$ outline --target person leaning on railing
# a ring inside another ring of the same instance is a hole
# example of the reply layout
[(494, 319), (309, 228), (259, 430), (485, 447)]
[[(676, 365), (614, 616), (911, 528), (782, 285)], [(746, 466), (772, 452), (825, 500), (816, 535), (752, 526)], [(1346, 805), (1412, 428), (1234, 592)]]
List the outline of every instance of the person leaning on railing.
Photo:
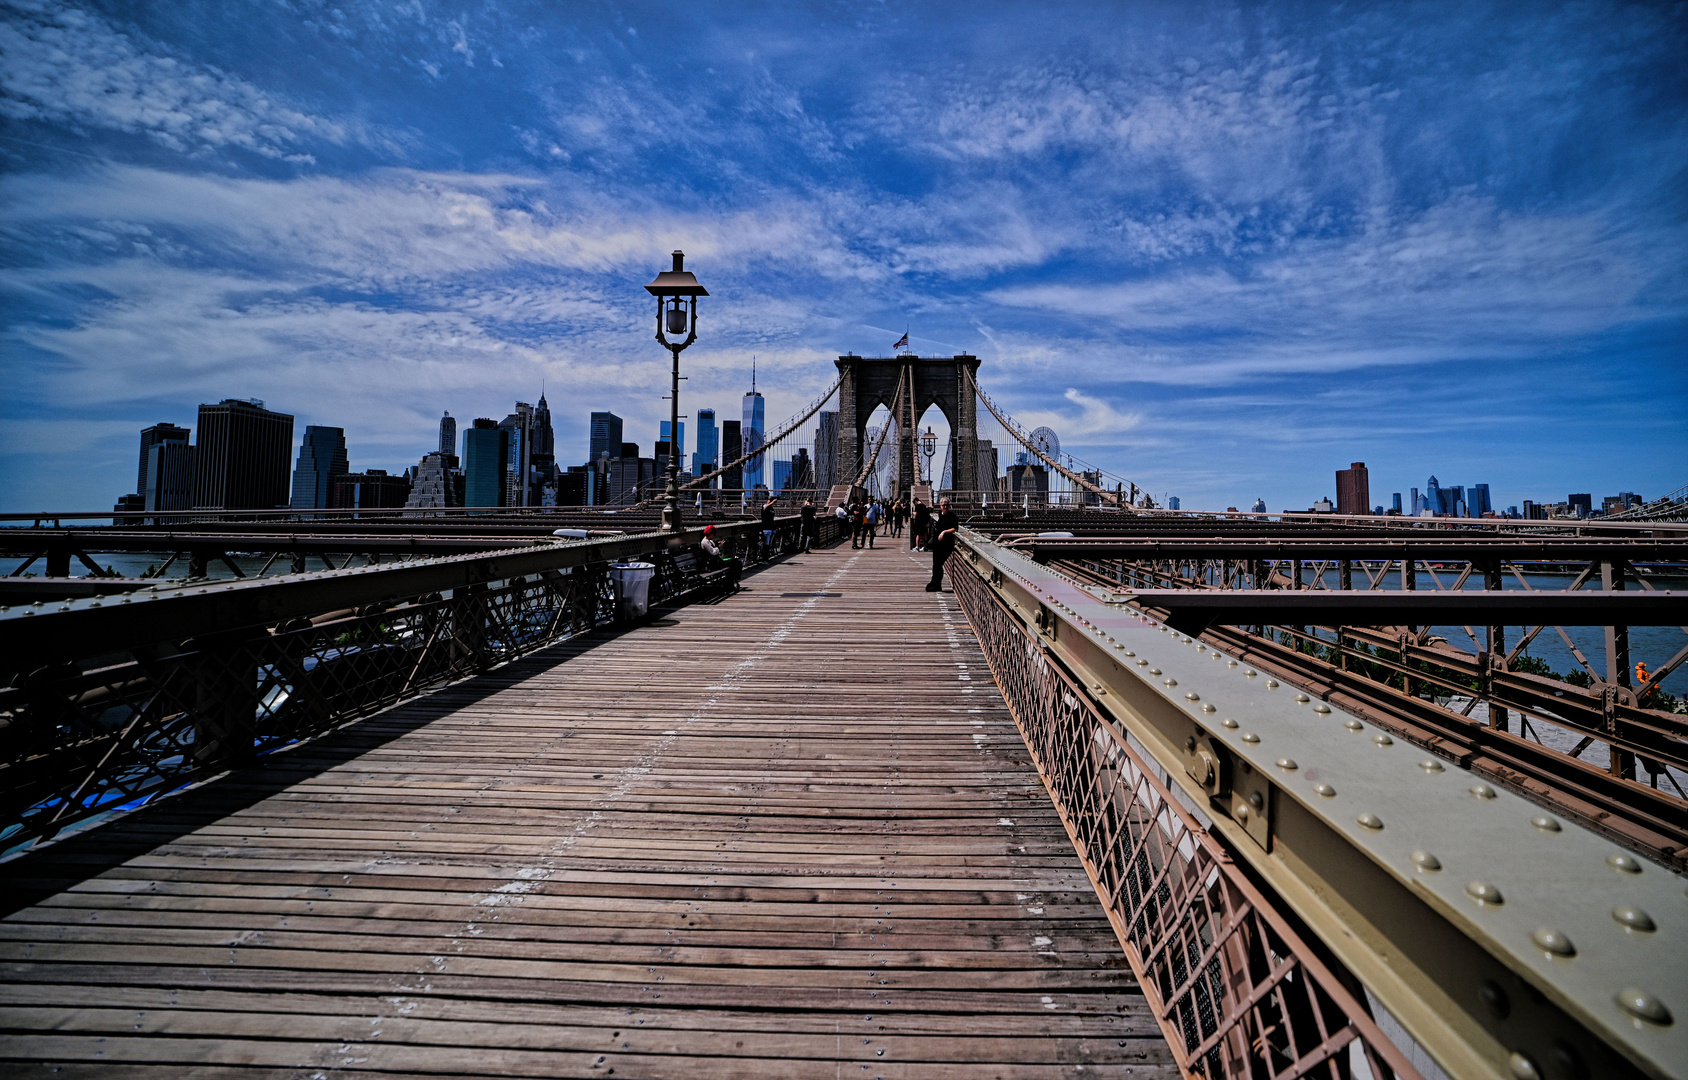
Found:
[(941, 591), (943, 570), (946, 559), (954, 549), (959, 522), (957, 516), (952, 509), (950, 499), (945, 498), (940, 501), (940, 513), (931, 525), (932, 537), (929, 544), (933, 560), (932, 578), (926, 587), (926, 591)]
[(705, 527), (701, 547), (707, 555), (719, 561), (727, 570), (729, 586), (735, 588), (739, 585), (742, 565), (739, 559), (725, 555), (719, 543), (715, 538), (716, 526), (711, 524)]

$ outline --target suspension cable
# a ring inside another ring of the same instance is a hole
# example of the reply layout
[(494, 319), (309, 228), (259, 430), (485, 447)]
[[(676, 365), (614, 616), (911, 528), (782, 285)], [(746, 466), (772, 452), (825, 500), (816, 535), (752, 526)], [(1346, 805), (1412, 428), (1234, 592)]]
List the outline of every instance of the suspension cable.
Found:
[(1029, 451), (1069, 481), (1119, 508), (1124, 508), (1126, 503), (1122, 496), (1115, 492), (1108, 491), (1062, 465), (1039, 448), (1011, 417), (999, 409), (978, 383), (971, 370), (964, 367), (963, 371), (978, 398), (1006, 430)]
[[(828, 390), (815, 400), (800, 414), (788, 422), (774, 435), (731, 462), (679, 486), (681, 490), (699, 490), (727, 472), (769, 452), (776, 445), (788, 437), (818, 412), (837, 392), (843, 380), (842, 373)], [(632, 509), (641, 509), (663, 498), (663, 492), (658, 492), (629, 506)]]
[(893, 423), (901, 427), (900, 418), (906, 379), (908, 374), (908, 368), (905, 364), (899, 373), (899, 377), (890, 411), (891, 415), (887, 422), (881, 429), (870, 456), (854, 479), (852, 486), (865, 486), (864, 482), (873, 472), (876, 466), (878, 457)]

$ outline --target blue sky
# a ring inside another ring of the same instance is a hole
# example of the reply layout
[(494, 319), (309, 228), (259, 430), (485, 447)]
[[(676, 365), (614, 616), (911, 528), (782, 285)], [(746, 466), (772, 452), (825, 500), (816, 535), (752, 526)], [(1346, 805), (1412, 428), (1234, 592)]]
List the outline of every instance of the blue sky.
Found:
[(667, 407), (643, 286), (678, 246), (709, 288), (682, 405), (734, 412), (754, 354), (771, 421), (825, 389), (839, 352), (884, 353), (906, 325), (923, 354), (977, 353), (984, 387), (1026, 424), (1054, 426), (1066, 449), (1190, 506), (1302, 507), (1334, 490), (1333, 470), (1366, 460), (1376, 502), (1436, 474), (1444, 484), (1489, 482), (1499, 504), (1627, 489), (1654, 496), (1688, 481), (1688, 7), (1678, 4), (563, 4), (233, 0), (90, 4), (0, 0), (0, 426), (0, 510), (103, 509), (132, 487), (138, 428), (162, 419), (192, 425), (198, 402), (254, 395), (308, 423), (345, 426), (354, 468), (404, 468), (430, 447), (438, 414), (500, 417), (546, 382), (563, 459), (585, 458), (587, 411), (613, 407), (647, 445)]

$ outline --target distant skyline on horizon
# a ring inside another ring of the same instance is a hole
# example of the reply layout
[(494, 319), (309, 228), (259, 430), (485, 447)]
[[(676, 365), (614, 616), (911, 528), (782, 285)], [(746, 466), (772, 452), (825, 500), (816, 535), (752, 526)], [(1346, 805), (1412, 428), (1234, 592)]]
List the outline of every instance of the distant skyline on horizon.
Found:
[(1428, 479), (1489, 484), (1496, 506), (1634, 491), (1653, 498), (1688, 483), (1688, 29), (1678, 7), (1478, 4), (1316, 12), (1295, 4), (1058, 4), (1035, 11), (857, 3), (765, 9), (722, 4), (349, 3), (101, 4), (0, 0), (0, 379), (0, 511), (105, 510), (132, 484), (139, 429), (162, 420), (192, 426), (199, 403), (256, 396), (305, 425), (344, 427), (354, 467), (403, 471), (436, 443), (439, 415), (499, 417), (546, 386), (562, 463), (585, 461), (590, 410), (617, 411), (648, 445), (666, 416), (667, 355), (652, 340), (645, 284), (678, 247), (707, 289), (680, 406), (734, 416), (754, 361), (770, 431), (831, 383), (838, 354), (887, 354), (904, 331), (919, 354), (980, 356), (980, 383), (1024, 425), (1054, 427), (1066, 450), (1189, 508), (1299, 509), (1335, 494), (1334, 471), (1368, 461), (1375, 505)]

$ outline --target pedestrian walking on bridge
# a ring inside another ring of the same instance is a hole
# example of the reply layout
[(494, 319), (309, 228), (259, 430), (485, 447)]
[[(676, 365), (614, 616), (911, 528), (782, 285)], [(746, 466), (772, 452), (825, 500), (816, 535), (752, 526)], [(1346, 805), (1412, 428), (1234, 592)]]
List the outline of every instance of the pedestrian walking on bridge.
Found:
[(933, 535), (929, 543), (933, 561), (933, 571), (931, 580), (926, 587), (926, 591), (941, 592), (944, 563), (954, 549), (959, 522), (952, 508), (950, 499), (943, 498), (940, 505), (941, 511), (931, 526)]
[(925, 535), (930, 527), (931, 521), (930, 510), (922, 499), (915, 498), (912, 518), (911, 535), (911, 549), (915, 551), (923, 551)]
[(878, 526), (881, 519), (881, 512), (879, 503), (875, 501), (869, 504), (864, 514), (864, 530), (868, 548), (873, 549)]

